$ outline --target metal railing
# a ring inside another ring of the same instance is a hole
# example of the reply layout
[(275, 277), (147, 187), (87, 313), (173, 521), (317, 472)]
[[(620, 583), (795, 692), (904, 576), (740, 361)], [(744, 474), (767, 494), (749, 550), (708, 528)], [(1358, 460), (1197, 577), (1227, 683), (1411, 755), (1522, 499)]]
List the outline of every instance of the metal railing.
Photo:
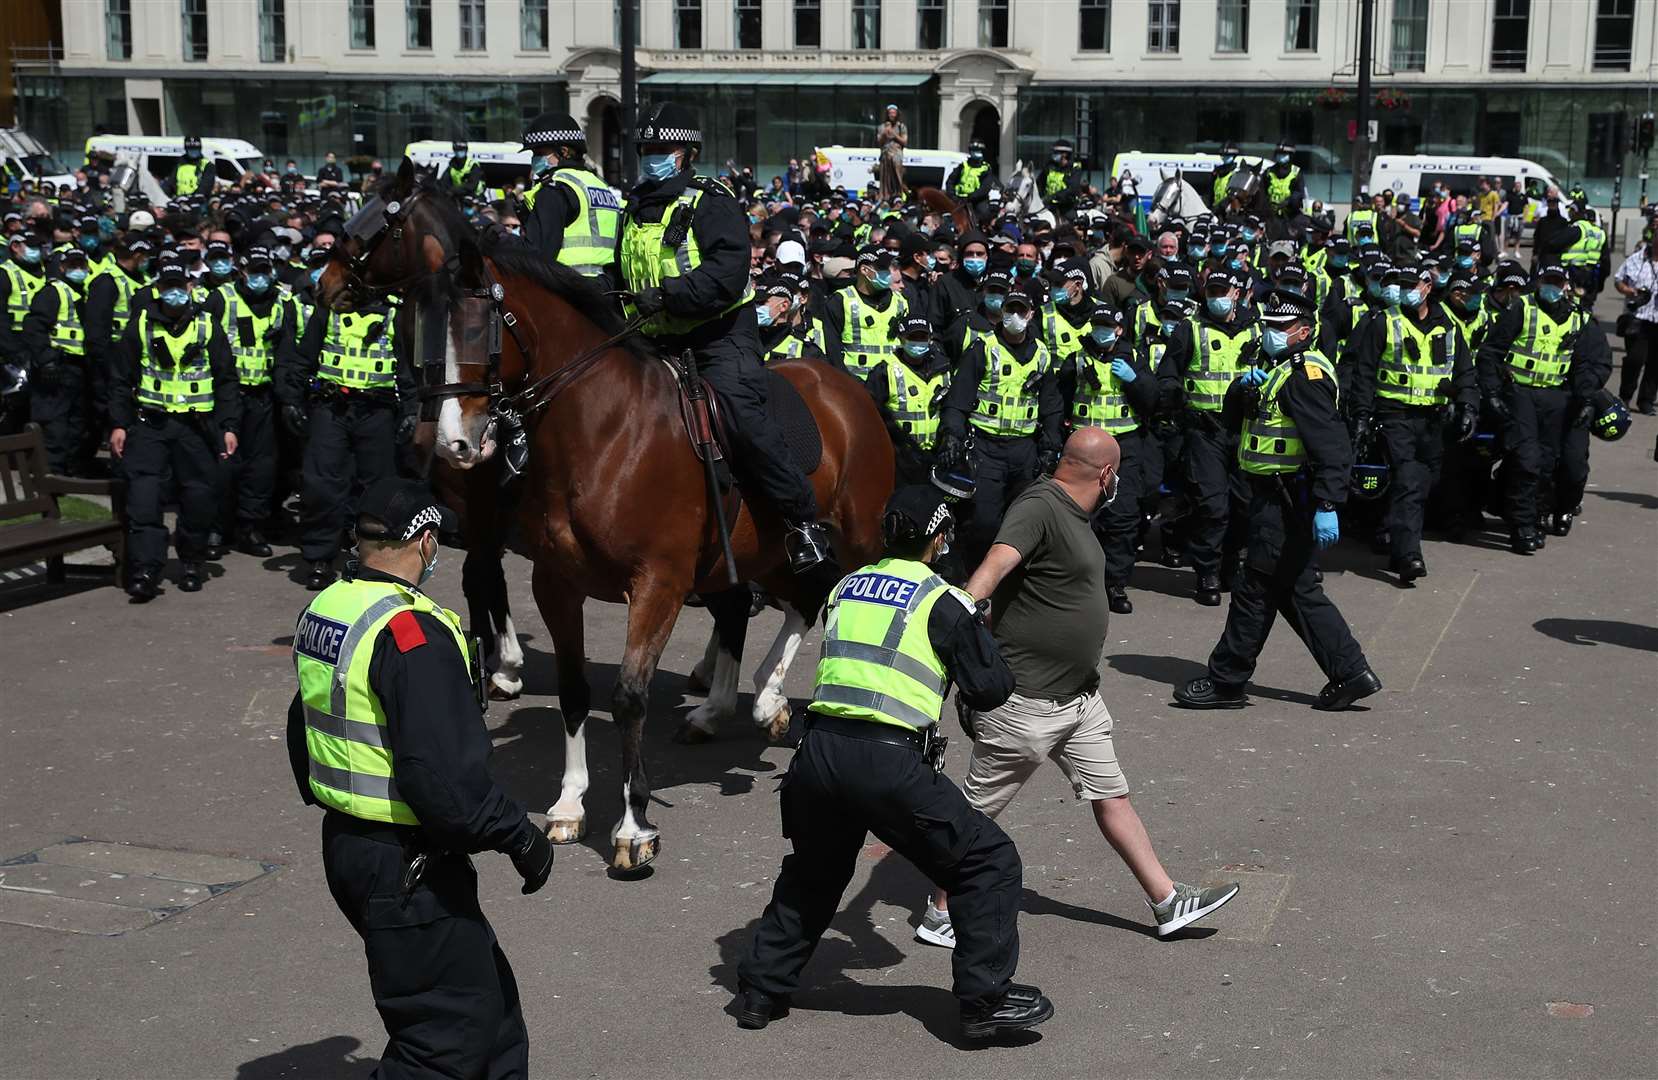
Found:
[(64, 58), (63, 45), (55, 43), (50, 43), (43, 45), (11, 45), (11, 63), (13, 68), (47, 69), (55, 72)]

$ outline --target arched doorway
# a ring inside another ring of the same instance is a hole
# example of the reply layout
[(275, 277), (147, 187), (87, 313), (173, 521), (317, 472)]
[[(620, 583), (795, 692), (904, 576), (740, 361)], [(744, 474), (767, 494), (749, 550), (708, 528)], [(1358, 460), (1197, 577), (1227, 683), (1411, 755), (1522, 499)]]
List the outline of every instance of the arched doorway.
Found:
[(608, 184), (623, 185), (621, 150), (621, 127), (619, 102), (607, 96), (593, 98), (588, 107), (586, 129), (588, 154)]
[(975, 101), (964, 108), (961, 128), (965, 135), (962, 149), (965, 150), (968, 143), (975, 141), (982, 142), (986, 149), (987, 160), (996, 174), (1000, 172), (999, 152), (1001, 137), (1001, 123), (998, 110), (987, 102)]

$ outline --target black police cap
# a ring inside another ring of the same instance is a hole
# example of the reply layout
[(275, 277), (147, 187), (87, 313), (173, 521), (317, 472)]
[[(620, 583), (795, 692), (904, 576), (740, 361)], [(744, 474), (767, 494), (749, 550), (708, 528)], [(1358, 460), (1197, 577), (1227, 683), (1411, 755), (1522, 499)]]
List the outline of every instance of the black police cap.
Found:
[(1312, 300), (1306, 296), (1286, 290), (1273, 289), (1262, 305), (1260, 317), (1263, 322), (1275, 328), (1283, 328), (1298, 321), (1311, 320), (1316, 312)]
[[(897, 489), (889, 499), (883, 515), (885, 532), (889, 535), (898, 534), (899, 538), (919, 541), (932, 536), (955, 523), (946, 499), (936, 488), (928, 485), (911, 484)], [(891, 528), (894, 523), (902, 527), (897, 529)]]
[(458, 523), (453, 512), (438, 502), (424, 483), (396, 478), (386, 478), (375, 483), (364, 492), (359, 502), (356, 528), (358, 536), (373, 540), (410, 541), (429, 527), (448, 532), (457, 531)]
[(566, 113), (549, 112), (538, 115), (528, 124), (520, 142), (531, 151), (558, 146), (585, 146), (585, 135), (573, 117)]
[(686, 107), (674, 102), (663, 102), (639, 125), (635, 138), (637, 144), (702, 145), (702, 133), (694, 114)]

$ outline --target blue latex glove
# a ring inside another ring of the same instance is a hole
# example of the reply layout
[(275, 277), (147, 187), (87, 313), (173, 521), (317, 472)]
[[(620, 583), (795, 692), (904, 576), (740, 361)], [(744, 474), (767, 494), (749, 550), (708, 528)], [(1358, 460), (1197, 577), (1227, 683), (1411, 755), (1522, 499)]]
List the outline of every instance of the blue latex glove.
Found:
[(1245, 386), (1257, 386), (1263, 383), (1267, 377), (1267, 373), (1264, 369), (1253, 367), (1244, 371), (1239, 377)]
[(1113, 375), (1122, 383), (1131, 383), (1138, 377), (1131, 365), (1121, 357), (1112, 359), (1110, 367)]
[(1339, 538), (1339, 520), (1336, 512), (1329, 510), (1320, 510), (1315, 512), (1314, 519), (1314, 534), (1317, 547), (1321, 549), (1327, 548), (1336, 543)]

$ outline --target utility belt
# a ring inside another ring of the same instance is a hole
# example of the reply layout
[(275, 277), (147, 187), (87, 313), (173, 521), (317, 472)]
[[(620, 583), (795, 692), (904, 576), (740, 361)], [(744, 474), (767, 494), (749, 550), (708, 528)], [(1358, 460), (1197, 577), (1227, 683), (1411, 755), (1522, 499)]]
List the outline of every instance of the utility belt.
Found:
[(373, 406), (395, 407), (397, 403), (396, 391), (381, 389), (351, 390), (329, 380), (315, 380), (307, 393), (308, 401), (313, 404), (331, 404), (341, 409), (354, 404)]
[(170, 420), (176, 420), (202, 430), (206, 430), (208, 421), (212, 419), (213, 413), (198, 411), (175, 412), (144, 406), (137, 408), (137, 419), (142, 425), (158, 428), (162, 427)]
[(273, 383), (267, 382), (253, 385), (243, 384), (238, 384), (241, 395), (245, 398), (269, 399), (272, 395)]
[(401, 848), (403, 871), (400, 882), (400, 894), (406, 901), (432, 861), (443, 859), (459, 859), (471, 866), (470, 857), (463, 853), (445, 850), (432, 845), (422, 830), (416, 826), (366, 820), (328, 807), (325, 811), (328, 827), (334, 831), (353, 835), (369, 841)]
[(1222, 415), (1221, 411), (1201, 410), (1188, 407), (1183, 409), (1180, 415), (1180, 425), (1183, 429), (1200, 431), (1212, 434), (1219, 434), (1223, 432)]
[(808, 711), (806, 715), (807, 732), (820, 731), (849, 738), (886, 744), (915, 752), (937, 767), (949, 742), (934, 723), (917, 731), (884, 723), (835, 717)]

